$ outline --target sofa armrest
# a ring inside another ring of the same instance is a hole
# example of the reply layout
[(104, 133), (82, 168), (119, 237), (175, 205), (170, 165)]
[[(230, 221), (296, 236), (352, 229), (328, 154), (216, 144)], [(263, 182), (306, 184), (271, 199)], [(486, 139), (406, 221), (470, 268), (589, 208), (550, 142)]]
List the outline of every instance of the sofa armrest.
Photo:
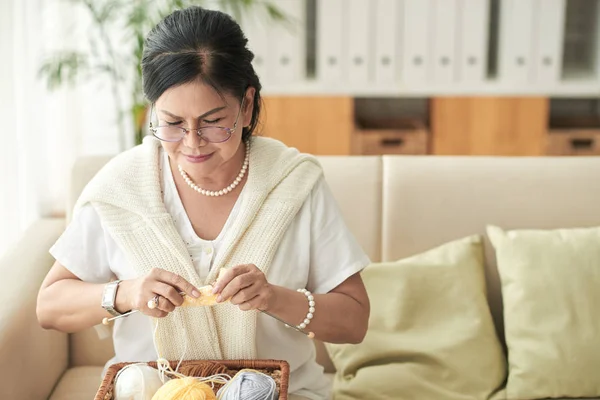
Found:
[(68, 357), (68, 338), (66, 334), (42, 329), (38, 323), (36, 313), (37, 293), (44, 278), (54, 261), (48, 251), (64, 230), (65, 223), (63, 219), (44, 218), (36, 221), (0, 260), (0, 361), (0, 374), (2, 383), (0, 387), (0, 399), (47, 399), (59, 379), (67, 367)]

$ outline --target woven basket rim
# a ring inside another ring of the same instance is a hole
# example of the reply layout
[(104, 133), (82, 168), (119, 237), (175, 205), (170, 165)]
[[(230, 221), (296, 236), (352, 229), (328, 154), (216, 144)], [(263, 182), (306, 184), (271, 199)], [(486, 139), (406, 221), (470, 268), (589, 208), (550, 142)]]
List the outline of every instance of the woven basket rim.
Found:
[[(216, 360), (186, 360), (181, 362), (181, 366), (191, 365), (206, 362), (212, 362), (221, 364), (230, 369), (268, 369), (272, 368), (281, 371), (281, 375), (279, 393), (279, 400), (287, 400), (288, 389), (289, 385), (289, 363), (284, 360), (267, 359), (251, 360), (240, 359), (228, 360)], [(121, 362), (110, 365), (106, 372), (94, 399), (95, 400), (103, 400), (106, 394), (111, 386), (118, 371), (127, 366), (133, 364), (145, 364), (157, 369), (157, 362), (151, 361), (149, 362)], [(169, 361), (171, 368), (175, 369), (180, 361)]]

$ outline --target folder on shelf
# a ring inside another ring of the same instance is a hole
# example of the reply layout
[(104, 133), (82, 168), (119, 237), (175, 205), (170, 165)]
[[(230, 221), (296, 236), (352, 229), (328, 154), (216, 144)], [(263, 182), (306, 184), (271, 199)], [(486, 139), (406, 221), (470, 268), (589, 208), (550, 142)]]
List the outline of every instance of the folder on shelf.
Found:
[(430, 81), (431, 59), (430, 45), (432, 38), (431, 32), (432, 26), (432, 10), (433, 0), (404, 0), (403, 4), (402, 23), (402, 45), (404, 52), (402, 59), (402, 75), (401, 79), (404, 85), (419, 84)]
[(500, 4), (499, 58), (499, 78), (503, 81), (517, 83), (531, 83), (533, 79), (533, 71), (534, 55), (533, 48), (534, 42), (534, 4), (534, 0), (502, 0)]
[(269, 74), (274, 83), (295, 83), (303, 81), (306, 77), (306, 7), (305, 0), (277, 0), (276, 5), (283, 13), (287, 17), (287, 22), (278, 22), (270, 24), (268, 35), (274, 39), (271, 40), (268, 53), (270, 57), (269, 62), (273, 67)]
[(473, 83), (481, 82), (486, 78), (487, 64), (487, 52), (489, 35), (490, 13), (490, 0), (458, 0), (457, 7), (457, 30), (458, 28), (457, 59), (456, 63), (457, 71), (457, 78), (458, 82)]
[(403, 0), (376, 0), (372, 2), (374, 9), (372, 16), (372, 20), (374, 31), (374, 50), (373, 59), (374, 81), (380, 84), (394, 84), (398, 79), (399, 64), (402, 51), (400, 40), (400, 20)]
[(253, 66), (257, 74), (263, 85), (270, 83), (268, 70), (270, 61), (268, 57), (269, 39), (267, 27), (269, 23), (269, 17), (266, 12), (262, 12), (249, 13), (242, 21), (242, 28), (248, 39), (248, 47), (254, 54)]
[(316, 14), (317, 22), (316, 46), (317, 58), (317, 76), (319, 81), (326, 84), (342, 82), (344, 75), (342, 62), (343, 63), (345, 57), (344, 46), (346, 41), (343, 35), (343, 25), (345, 10), (345, 0), (317, 0), (317, 10)]
[(535, 9), (535, 14), (537, 21), (536, 25), (534, 55), (534, 78), (537, 83), (546, 83), (550, 84), (559, 83), (561, 76), (561, 72), (563, 48), (563, 37), (565, 25), (566, 7), (566, 0), (536, 0)]
[(456, 50), (457, 16), (457, 0), (434, 0), (432, 4), (432, 22), (431, 26), (432, 36), (432, 54), (431, 58), (432, 72), (432, 77), (434, 82), (443, 84), (452, 83), (456, 80), (456, 74), (457, 54)]
[(366, 0), (346, 0), (346, 5), (347, 9), (345, 14), (346, 22), (344, 25), (345, 32), (343, 36), (348, 38), (347, 42), (348, 48), (346, 54), (346, 58), (344, 62), (347, 66), (348, 70), (348, 79), (350, 84), (357, 84), (366, 83), (371, 79), (372, 71), (372, 58), (371, 51), (373, 47), (372, 40), (372, 20), (371, 15), (375, 4)]

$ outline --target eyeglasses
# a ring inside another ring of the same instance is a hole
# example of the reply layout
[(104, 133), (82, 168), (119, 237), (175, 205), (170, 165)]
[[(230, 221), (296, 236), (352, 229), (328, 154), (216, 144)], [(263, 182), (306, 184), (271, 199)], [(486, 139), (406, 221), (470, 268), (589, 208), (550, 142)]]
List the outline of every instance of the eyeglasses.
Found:
[(188, 129), (183, 127), (167, 125), (159, 126), (154, 127), (151, 121), (150, 123), (149, 130), (155, 137), (162, 141), (169, 142), (178, 142), (182, 140), (188, 132), (196, 132), (197, 135), (208, 142), (215, 143), (221, 143), (227, 141), (237, 129), (238, 120), (242, 110), (245, 98), (242, 98), (239, 110), (234, 123), (233, 128), (229, 128), (220, 126), (210, 126), (194, 129)]

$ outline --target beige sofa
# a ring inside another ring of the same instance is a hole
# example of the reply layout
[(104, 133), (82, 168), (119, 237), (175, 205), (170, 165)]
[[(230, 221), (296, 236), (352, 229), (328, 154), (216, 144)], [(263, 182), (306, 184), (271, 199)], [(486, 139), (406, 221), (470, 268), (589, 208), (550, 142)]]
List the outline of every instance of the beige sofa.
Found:
[[(321, 157), (327, 178), (351, 229), (373, 261), (398, 259), (473, 233), (484, 233), (485, 224), (492, 223), (507, 228), (533, 227), (546, 228), (600, 225), (600, 158), (411, 157), (407, 156), (385, 156), (381, 157)], [(36, 293), (43, 278), (53, 261), (47, 251), (63, 230), (66, 222), (62, 219), (42, 219), (35, 223), (18, 243), (1, 261), (0, 324), (0, 399), (22, 400), (51, 399), (92, 399), (98, 385), (103, 364), (111, 355), (111, 340), (100, 341), (94, 330), (69, 335), (43, 330), (37, 324), (35, 313)], [(84, 184), (107, 161), (103, 156), (79, 160), (74, 168), (68, 207), (70, 208)], [(489, 242), (486, 247), (489, 301), (499, 333), (502, 337), (501, 298), (498, 276)], [(331, 373), (331, 364), (322, 350), (319, 357)]]

